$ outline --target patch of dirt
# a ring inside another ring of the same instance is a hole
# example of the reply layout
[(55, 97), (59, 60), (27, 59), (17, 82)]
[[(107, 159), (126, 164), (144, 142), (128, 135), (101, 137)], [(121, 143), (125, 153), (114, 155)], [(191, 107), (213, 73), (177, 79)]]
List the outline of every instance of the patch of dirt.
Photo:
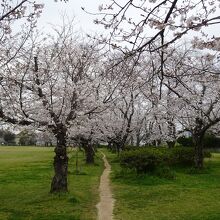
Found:
[(98, 220), (112, 220), (113, 218), (113, 213), (114, 201), (111, 190), (110, 186), (110, 182), (109, 175), (111, 171), (111, 167), (106, 158), (105, 154), (103, 154), (103, 159), (105, 167), (105, 168), (101, 177), (100, 180), (99, 193), (100, 191), (100, 201), (96, 206), (98, 210)]

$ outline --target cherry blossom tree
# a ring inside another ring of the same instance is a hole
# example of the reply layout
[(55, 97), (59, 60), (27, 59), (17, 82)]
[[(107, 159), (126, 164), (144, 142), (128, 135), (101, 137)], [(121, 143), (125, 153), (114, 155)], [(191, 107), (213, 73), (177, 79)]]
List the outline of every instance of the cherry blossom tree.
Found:
[[(124, 62), (118, 63), (118, 59), (121, 59), (120, 55), (119, 58), (115, 59), (111, 69), (110, 73), (113, 80), (110, 80), (110, 85), (118, 85), (116, 86), (110, 86), (115, 89), (114, 95), (117, 97), (112, 100), (110, 107), (105, 113), (103, 120), (104, 125), (102, 129), (104, 134), (105, 141), (109, 143), (110, 148), (113, 148), (118, 151), (123, 150), (126, 144), (133, 139), (139, 144), (144, 135), (142, 131), (148, 110), (149, 110), (148, 99), (145, 98), (148, 94), (152, 85), (151, 80), (152, 72), (150, 67), (148, 61), (138, 62), (142, 59), (138, 56), (131, 57), (124, 60)], [(150, 74), (145, 74), (147, 70)], [(145, 93), (143, 95), (143, 88)]]
[[(124, 54), (120, 62), (121, 62), (128, 57), (147, 52), (156, 54), (158, 63), (157, 66), (158, 69), (155, 73), (157, 74), (160, 81), (160, 91), (159, 95), (161, 99), (163, 79), (164, 81), (164, 67), (167, 60), (166, 50), (175, 43), (179, 41), (182, 37), (188, 34), (199, 36), (193, 40), (194, 47), (202, 48), (219, 48), (219, 36), (212, 36), (212, 38), (207, 41), (207, 34), (205, 31), (205, 27), (215, 25), (217, 26), (220, 22), (219, 9), (219, 5), (218, 1), (209, 0), (183, 1), (171, 0), (173, 1), (161, 0), (127, 0), (119, 1), (115, 0), (101, 4), (98, 9), (100, 11), (96, 13), (97, 17), (94, 21), (95, 24), (103, 26), (107, 31), (108, 35), (99, 40), (108, 45), (114, 50), (118, 50)], [(83, 10), (87, 11), (84, 7)]]
[[(9, 0), (5, 0), (1, 2), (0, 13), (0, 48), (1, 52), (0, 57), (0, 69), (1, 71), (0, 76), (0, 80), (2, 84), (6, 84), (8, 79), (10, 78), (10, 75), (7, 75), (7, 71), (5, 71), (11, 64), (12, 60), (20, 59), (23, 55), (22, 48), (26, 47), (36, 26), (38, 18), (42, 12), (43, 8), (43, 4), (35, 1), (24, 0), (14, 1)], [(18, 121), (14, 119), (8, 115), (5, 115), (1, 105), (0, 110), (0, 117), (3, 121), (8, 122), (15, 124), (16, 123), (22, 125), (29, 124), (29, 122), (22, 120), (23, 121)]]
[(122, 93), (122, 100), (115, 103), (115, 106), (113, 110), (113, 114), (110, 115), (111, 119), (113, 123), (112, 129), (112, 133), (115, 137), (111, 137), (113, 144), (115, 144), (118, 154), (120, 150), (124, 150), (124, 148), (129, 136), (133, 129), (132, 126), (133, 118), (135, 110), (135, 101), (138, 96), (138, 92), (134, 92), (134, 88), (131, 87), (130, 91), (126, 95)]
[(23, 47), (30, 36), (32, 32), (34, 27), (36, 27), (37, 18), (39, 17), (41, 13), (43, 8), (43, 4), (38, 4), (33, 1), (22, 0), (24, 1), (10, 1), (6, 0), (1, 2), (0, 17), (0, 47), (1, 51), (0, 60), (0, 68), (9, 63), (13, 59), (19, 57), (19, 50)]
[[(116, 48), (122, 48), (126, 53), (126, 46), (130, 45), (128, 50), (134, 53), (142, 52), (146, 50), (150, 51), (154, 51), (166, 46), (176, 41), (191, 30), (203, 33), (202, 27), (206, 26), (219, 24), (220, 18), (217, 12), (219, 11), (219, 5), (218, 1), (209, 0), (183, 1), (171, 0), (173, 1), (161, 0), (131, 0), (115, 1), (116, 0), (101, 4), (99, 7), (98, 18), (93, 21), (97, 24), (103, 25), (110, 33), (110, 38), (107, 42), (111, 44)], [(160, 43), (156, 47), (151, 47), (158, 39)], [(127, 43), (122, 46), (120, 44), (122, 41)]]
[(149, 130), (147, 129), (148, 115), (149, 117), (151, 110), (150, 112), (151, 107), (150, 102), (147, 100), (140, 94), (138, 99), (135, 105), (135, 109), (133, 127), (133, 131), (130, 138), (130, 142), (133, 147), (134, 144), (137, 148), (138, 147), (145, 142), (146, 144), (146, 140), (148, 139), (148, 134)]
[(104, 141), (103, 136), (103, 130), (100, 128), (103, 126), (103, 122), (102, 118), (103, 114), (103, 111), (102, 111), (97, 114), (98, 113), (94, 113), (86, 116), (83, 116), (83, 118), (74, 121), (74, 125), (70, 128), (70, 136), (72, 141), (73, 139), (75, 147), (76, 146), (78, 146), (83, 148), (85, 152), (85, 159), (87, 164), (94, 164), (95, 160), (96, 146), (97, 145), (102, 141)]
[(22, 50), (23, 54), (22, 59), (13, 60), (4, 70), (5, 78), (11, 76), (1, 82), (2, 97), (1, 101), (2, 111), (2, 118), (11, 122), (23, 124), (30, 124), (37, 127), (44, 127), (48, 129), (53, 133), (57, 140), (57, 144), (55, 148), (54, 167), (55, 173), (51, 185), (51, 192), (67, 191), (67, 172), (68, 166), (67, 147), (66, 143), (69, 129), (72, 125), (72, 121), (84, 115), (89, 114), (98, 109), (100, 104), (95, 98), (96, 91), (100, 83), (99, 74), (99, 50), (96, 44), (83, 42), (83, 39), (79, 42), (80, 37), (73, 34), (73, 27), (65, 27), (60, 30), (56, 30), (56, 35), (52, 35), (43, 40), (38, 43), (33, 39), (33, 46)]
[(220, 96), (219, 81), (219, 73), (215, 67), (217, 60), (212, 54), (207, 54), (201, 55), (189, 50), (186, 52), (181, 52), (173, 54), (175, 58), (171, 57), (170, 64), (167, 68), (167, 75), (169, 75), (164, 82), (165, 87), (172, 93), (172, 99), (169, 99), (169, 110), (178, 122), (175, 123), (181, 125), (183, 130), (188, 131), (192, 134), (195, 150), (195, 167), (201, 169), (203, 166), (203, 140), (205, 133), (220, 121), (220, 105), (219, 100)]

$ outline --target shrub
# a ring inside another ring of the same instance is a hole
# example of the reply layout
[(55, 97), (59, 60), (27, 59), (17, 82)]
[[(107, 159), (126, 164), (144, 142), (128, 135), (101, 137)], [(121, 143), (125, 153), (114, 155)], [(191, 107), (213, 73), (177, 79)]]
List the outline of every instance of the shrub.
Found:
[[(139, 148), (134, 150), (126, 151), (122, 152), (119, 159), (120, 160), (120, 164), (122, 168), (135, 169), (136, 173), (140, 174), (141, 173), (150, 173), (155, 172), (157, 173), (156, 169), (159, 167), (167, 167), (176, 165), (187, 166), (192, 166), (194, 163), (194, 157), (195, 153), (194, 148), (175, 147), (170, 149), (169, 148), (161, 147), (146, 147), (142, 148)], [(208, 152), (206, 152), (205, 154), (204, 152), (204, 157), (208, 157), (212, 155)], [(173, 174), (170, 174), (167, 170), (167, 174), (171, 179), (172, 175)], [(162, 171), (157, 174), (160, 176), (162, 175)], [(163, 172), (166, 173), (166, 170)]]
[(4, 137), (3, 135), (4, 140), (7, 144), (8, 145), (15, 145), (16, 144), (15, 139), (16, 135), (13, 133), (7, 130), (5, 131), (4, 132)]
[(212, 156), (210, 151), (205, 150), (203, 153), (204, 158), (211, 158), (211, 156)]
[(145, 148), (140, 148), (135, 150), (127, 151), (122, 152), (120, 156), (120, 164), (121, 166), (126, 168), (135, 169), (137, 173), (142, 173), (153, 172), (157, 166), (162, 164), (165, 160), (166, 156), (166, 152), (165, 148), (147, 147)]
[[(175, 147), (171, 149), (166, 149), (168, 150), (170, 155), (169, 157), (169, 161), (170, 165), (177, 165), (188, 166), (192, 166), (194, 164), (195, 150), (193, 147)], [(211, 157), (211, 153), (207, 151), (204, 151), (203, 156), (205, 158), (209, 158)]]
[[(220, 138), (211, 134), (206, 134), (204, 137), (203, 142), (204, 148), (220, 148)], [(194, 144), (193, 143), (192, 137), (186, 137), (182, 136), (177, 139), (177, 144), (178, 142), (181, 146), (186, 147), (193, 147)]]
[(182, 136), (177, 139), (177, 144), (178, 142), (181, 146), (188, 147), (192, 147), (193, 146), (193, 142), (192, 137), (188, 137)]
[(169, 179), (172, 180), (170, 179), (175, 179), (175, 173), (174, 171), (169, 168), (171, 167), (165, 166), (160, 166), (157, 168), (156, 169), (154, 173), (155, 175), (161, 178)]
[(124, 148), (125, 151), (135, 150), (139, 148), (133, 145), (125, 145)]
[(193, 165), (194, 161), (194, 157), (195, 153), (194, 148), (175, 147), (176, 148), (168, 149), (169, 151), (170, 156), (169, 159), (170, 159), (169, 162), (171, 165), (178, 165), (189, 166)]
[(206, 134), (204, 138), (204, 148), (220, 148), (220, 138), (215, 136), (211, 134)]

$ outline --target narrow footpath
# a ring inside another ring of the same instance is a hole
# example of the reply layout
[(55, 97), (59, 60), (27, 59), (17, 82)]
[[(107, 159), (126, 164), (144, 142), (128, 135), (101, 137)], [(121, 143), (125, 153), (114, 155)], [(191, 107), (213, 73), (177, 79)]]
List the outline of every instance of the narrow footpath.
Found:
[(105, 167), (105, 168), (102, 175), (100, 179), (100, 184), (99, 188), (100, 196), (100, 201), (96, 206), (98, 210), (98, 220), (112, 220), (113, 218), (113, 211), (114, 201), (110, 187), (110, 182), (109, 175), (111, 171), (111, 167), (106, 158), (105, 154), (101, 153), (103, 154), (103, 159)]

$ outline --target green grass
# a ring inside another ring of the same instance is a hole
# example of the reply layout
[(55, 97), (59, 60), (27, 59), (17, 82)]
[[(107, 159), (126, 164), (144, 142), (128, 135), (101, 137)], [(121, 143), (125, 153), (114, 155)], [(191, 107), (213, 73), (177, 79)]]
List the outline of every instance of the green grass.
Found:
[(176, 178), (173, 180), (162, 179), (155, 176), (148, 176), (146, 175), (138, 176), (131, 172), (122, 172), (116, 159), (115, 158), (116, 156), (106, 151), (105, 151), (112, 166), (112, 185), (114, 196), (116, 200), (114, 212), (115, 220), (132, 220), (136, 219), (141, 220), (220, 220), (220, 154), (213, 154), (213, 157), (205, 162), (207, 168), (200, 174), (193, 174), (189, 172), (191, 170), (184, 168), (179, 168), (175, 170)]
[(69, 193), (57, 195), (53, 195), (49, 193), (51, 180), (53, 173), (53, 148), (29, 147), (0, 147), (0, 219), (3, 220), (72, 220), (92, 220), (96, 219), (97, 211), (95, 206), (99, 199), (98, 190), (99, 182), (99, 178), (103, 170), (103, 164), (100, 155), (96, 159), (96, 164), (92, 166), (85, 165), (83, 153), (79, 153), (80, 174), (76, 175), (75, 169), (75, 152), (73, 151), (69, 153), (69, 176), (68, 180), (69, 186)]

